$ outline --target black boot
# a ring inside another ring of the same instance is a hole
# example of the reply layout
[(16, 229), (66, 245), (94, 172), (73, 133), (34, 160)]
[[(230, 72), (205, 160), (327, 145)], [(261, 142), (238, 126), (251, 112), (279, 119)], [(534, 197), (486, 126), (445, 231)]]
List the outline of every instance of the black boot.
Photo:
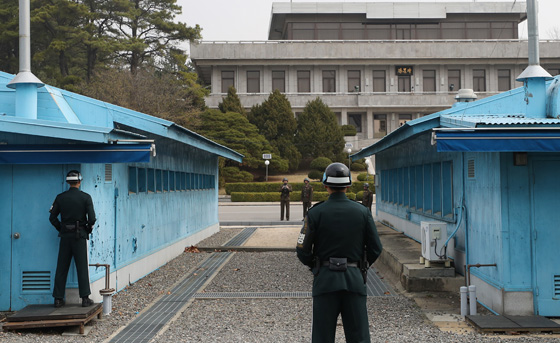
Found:
[(82, 307), (88, 307), (94, 304), (93, 300), (89, 299), (89, 298), (87, 295), (86, 297), (82, 297)]
[(59, 298), (55, 298), (54, 305), (55, 308), (59, 308), (64, 306), (65, 304), (65, 303), (64, 299)]

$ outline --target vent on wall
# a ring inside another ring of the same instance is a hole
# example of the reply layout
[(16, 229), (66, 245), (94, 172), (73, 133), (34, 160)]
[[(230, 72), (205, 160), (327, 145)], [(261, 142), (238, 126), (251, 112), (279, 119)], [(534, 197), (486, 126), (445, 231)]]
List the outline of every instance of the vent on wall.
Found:
[(51, 271), (22, 271), (22, 292), (51, 292)]
[(112, 182), (112, 164), (105, 164), (105, 182)]
[(473, 159), (469, 159), (467, 162), (467, 174), (468, 178), (475, 178), (475, 160)]
[(553, 298), (558, 299), (560, 299), (560, 275), (554, 275), (554, 294)]

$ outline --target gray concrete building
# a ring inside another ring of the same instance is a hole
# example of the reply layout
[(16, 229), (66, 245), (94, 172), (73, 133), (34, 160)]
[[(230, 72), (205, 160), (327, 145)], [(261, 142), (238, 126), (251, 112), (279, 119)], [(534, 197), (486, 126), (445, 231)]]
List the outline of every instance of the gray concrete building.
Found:
[[(229, 41), (202, 41), (190, 44), (190, 57), (202, 81), (211, 87), (211, 93), (206, 99), (207, 106), (216, 109), (230, 86), (235, 87), (243, 105), (248, 109), (253, 105), (262, 103), (275, 88), (285, 93), (296, 116), (302, 111), (307, 102), (319, 97), (335, 112), (341, 125), (350, 124), (356, 127), (358, 135), (346, 138), (355, 151), (372, 144), (407, 121), (448, 108), (453, 104), (458, 90), (464, 88), (473, 89), (479, 99), (521, 86), (515, 79), (527, 67), (528, 53), (528, 41), (519, 39), (518, 25), (526, 19), (526, 3), (518, 1), (504, 2), (407, 2), (403, 3), (381, 2), (355, 3), (298, 3), (286, 2), (273, 4), (268, 41), (233, 42)], [(542, 40), (540, 44), (540, 64), (552, 75), (560, 75), (560, 40)]]

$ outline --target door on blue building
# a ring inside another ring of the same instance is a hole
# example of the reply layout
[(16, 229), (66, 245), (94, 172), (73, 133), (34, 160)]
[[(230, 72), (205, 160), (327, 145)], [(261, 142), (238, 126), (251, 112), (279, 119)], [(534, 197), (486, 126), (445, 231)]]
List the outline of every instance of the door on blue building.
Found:
[(560, 160), (533, 160), (532, 167), (534, 176), (532, 192), (533, 238), (534, 273), (535, 277), (534, 294), (536, 314), (544, 316), (560, 316), (560, 258), (558, 252), (560, 237), (560, 184), (558, 172), (560, 171)]
[[(58, 241), (57, 233), (48, 220), (50, 207), (56, 195), (65, 189), (63, 166), (49, 165), (14, 165), (1, 168), (3, 174), (11, 174), (11, 196), (6, 197), (12, 201), (11, 221), (11, 238), (10, 242), (11, 258), (10, 306), (12, 310), (18, 310), (29, 304), (43, 304), (52, 302), (52, 290), (58, 250)], [(3, 217), (0, 221), (4, 222)]]
[(12, 193), (12, 169), (11, 165), (0, 165), (0, 251), (0, 311), (5, 311), (10, 309), (11, 286), (11, 239), (12, 235), (11, 228), (12, 202), (11, 197)]

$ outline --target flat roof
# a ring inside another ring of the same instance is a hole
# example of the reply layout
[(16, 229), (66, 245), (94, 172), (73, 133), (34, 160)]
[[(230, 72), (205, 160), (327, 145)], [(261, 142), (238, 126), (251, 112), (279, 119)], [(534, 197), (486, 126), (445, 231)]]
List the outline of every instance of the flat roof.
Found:
[(515, 15), (520, 22), (526, 19), (526, 2), (513, 1), (503, 2), (475, 2), (363, 2), (359, 3), (355, 2), (276, 2), (272, 4), (272, 10), (269, 33), (269, 39), (277, 39), (275, 33), (284, 28), (286, 15), (303, 14), (319, 15), (338, 14), (365, 14), (366, 19), (377, 20), (395, 20), (412, 19), (416, 20), (429, 19), (445, 19), (450, 14), (504, 14)]

